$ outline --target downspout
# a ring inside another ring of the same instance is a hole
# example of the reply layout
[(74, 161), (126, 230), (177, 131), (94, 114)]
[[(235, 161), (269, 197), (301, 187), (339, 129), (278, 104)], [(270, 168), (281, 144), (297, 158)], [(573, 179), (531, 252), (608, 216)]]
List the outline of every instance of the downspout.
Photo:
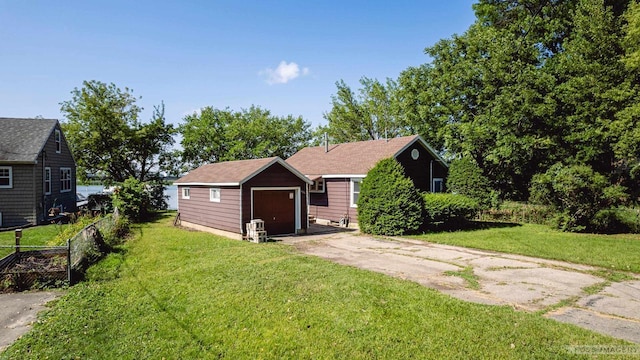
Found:
[(241, 236), (244, 235), (243, 222), (243, 186), (244, 185), (240, 184), (240, 194), (239, 198), (240, 204), (240, 215), (239, 213), (240, 232)]
[(430, 163), (430, 171), (429, 182), (429, 186), (430, 192), (433, 192), (433, 160), (431, 160)]
[(46, 175), (45, 171), (46, 165), (46, 151), (42, 151), (42, 184), (43, 182), (42, 189), (43, 190), (42, 197), (42, 220), (43, 222), (46, 218), (47, 209), (46, 208), (46, 181), (45, 177)]

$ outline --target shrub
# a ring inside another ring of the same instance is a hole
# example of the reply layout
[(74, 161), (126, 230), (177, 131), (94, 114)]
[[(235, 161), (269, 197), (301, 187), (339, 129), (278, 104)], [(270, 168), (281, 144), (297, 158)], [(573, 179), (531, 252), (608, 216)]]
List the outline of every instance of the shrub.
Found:
[(129, 178), (117, 188), (113, 196), (113, 205), (126, 217), (134, 222), (138, 222), (146, 220), (154, 210), (167, 209), (167, 203), (163, 193), (164, 185), (159, 182), (152, 182), (146, 183), (133, 178)]
[(497, 206), (497, 194), (492, 188), (488, 178), (482, 172), (475, 162), (468, 158), (462, 158), (452, 162), (450, 166), (447, 181), (447, 188), (449, 192), (466, 196), (471, 198), (477, 200), (482, 209), (487, 209), (493, 206)]
[(614, 209), (610, 209), (602, 210), (595, 214), (591, 222), (594, 232), (613, 234), (618, 233), (640, 233), (640, 210), (625, 208), (618, 208)]
[(534, 204), (528, 203), (509, 201), (504, 201), (498, 208), (494, 208), (481, 212), (481, 221), (494, 221), (518, 223), (528, 223), (546, 225), (551, 225), (552, 220), (557, 213), (555, 209), (549, 205)]
[(442, 223), (447, 223), (452, 221), (467, 220), (471, 220), (477, 213), (481, 209), (478, 201), (469, 197), (459, 194), (437, 193), (423, 193), (422, 195), (424, 202), (425, 214), (424, 225), (432, 225)]
[(584, 231), (593, 230), (592, 221), (597, 213), (602, 210), (608, 209), (623, 202), (626, 196), (623, 187), (616, 185), (610, 185), (606, 177), (594, 171), (589, 166), (581, 165), (566, 166), (561, 164), (556, 164), (543, 174), (538, 174), (533, 177), (530, 189), (530, 201), (536, 203), (550, 205), (560, 212), (555, 221), (557, 227), (566, 231)]
[(365, 233), (381, 235), (399, 235), (415, 231), (421, 226), (423, 205), (421, 196), (415, 188), (411, 179), (406, 176), (401, 165), (395, 159), (383, 159), (371, 169), (361, 184), (359, 198), (357, 202), (358, 220), (361, 231)]

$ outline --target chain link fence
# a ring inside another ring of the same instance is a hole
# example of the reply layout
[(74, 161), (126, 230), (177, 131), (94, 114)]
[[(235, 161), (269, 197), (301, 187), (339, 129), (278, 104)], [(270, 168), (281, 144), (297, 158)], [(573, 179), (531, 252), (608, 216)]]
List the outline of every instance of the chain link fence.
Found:
[(10, 246), (15, 251), (0, 260), (0, 292), (13, 291), (19, 291), (28, 289), (52, 287), (59, 287), (72, 284), (82, 279), (87, 268), (105, 255), (109, 249), (105, 237), (114, 236), (119, 215), (117, 211), (88, 225), (67, 241), (66, 246), (28, 246), (22, 245)]

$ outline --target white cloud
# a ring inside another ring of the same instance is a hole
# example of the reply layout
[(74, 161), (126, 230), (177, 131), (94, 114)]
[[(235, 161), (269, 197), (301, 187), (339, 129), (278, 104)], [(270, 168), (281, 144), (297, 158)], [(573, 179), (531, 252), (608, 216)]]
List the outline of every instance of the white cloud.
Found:
[(283, 84), (288, 82), (300, 76), (300, 75), (304, 76), (309, 74), (309, 69), (305, 67), (301, 69), (298, 64), (294, 62), (288, 63), (282, 60), (276, 69), (268, 68), (260, 72), (260, 75), (266, 76), (266, 82), (271, 85), (274, 84)]

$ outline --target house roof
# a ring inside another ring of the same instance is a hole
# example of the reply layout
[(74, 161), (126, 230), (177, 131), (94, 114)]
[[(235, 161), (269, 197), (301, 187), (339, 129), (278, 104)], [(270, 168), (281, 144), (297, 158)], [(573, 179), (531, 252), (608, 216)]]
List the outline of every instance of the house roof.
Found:
[(398, 138), (354, 142), (330, 145), (327, 153), (324, 146), (308, 147), (301, 150), (285, 161), (311, 179), (318, 178), (322, 176), (341, 175), (347, 175), (359, 176), (366, 175), (371, 168), (379, 161), (383, 159), (397, 156), (414, 143), (419, 142), (439, 161), (446, 166), (448, 165), (419, 135), (396, 137)]
[(271, 158), (231, 161), (203, 165), (177, 180), (174, 184), (181, 185), (203, 185), (226, 186), (234, 186), (241, 185), (272, 165), (278, 163), (290, 171), (295, 175), (307, 183), (312, 183), (305, 176), (278, 157), (269, 157)]
[(0, 117), (0, 163), (35, 163), (47, 140), (58, 123), (57, 119), (37, 119), (15, 118), (4, 118)]

